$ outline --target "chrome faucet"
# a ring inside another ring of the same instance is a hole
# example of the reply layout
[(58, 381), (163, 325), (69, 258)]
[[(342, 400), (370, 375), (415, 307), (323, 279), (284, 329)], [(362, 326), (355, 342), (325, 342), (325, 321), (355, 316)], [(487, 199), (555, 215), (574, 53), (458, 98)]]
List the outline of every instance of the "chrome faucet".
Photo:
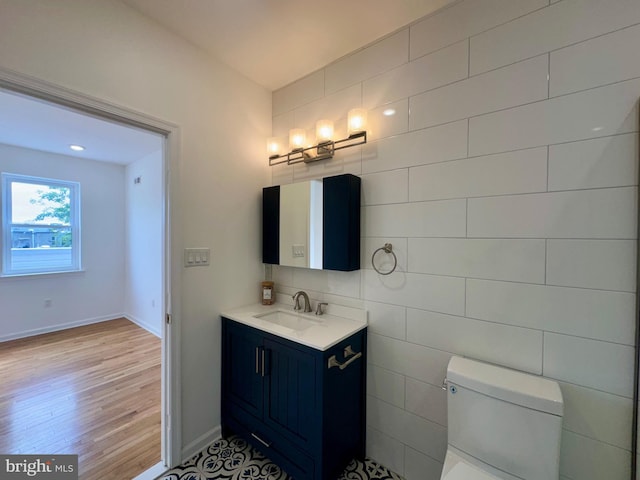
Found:
[(304, 299), (304, 307), (303, 311), (306, 312), (310, 312), (312, 311), (310, 303), (309, 298), (306, 292), (302, 291), (297, 291), (292, 297), (294, 301), (294, 310), (297, 311), (302, 310), (302, 306), (301, 308), (299, 301), (301, 295)]

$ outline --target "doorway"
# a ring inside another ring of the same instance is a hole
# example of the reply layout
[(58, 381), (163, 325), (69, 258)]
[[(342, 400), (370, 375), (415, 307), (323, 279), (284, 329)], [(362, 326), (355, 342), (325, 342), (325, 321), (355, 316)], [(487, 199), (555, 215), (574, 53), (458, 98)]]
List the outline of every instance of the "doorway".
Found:
[(171, 258), (179, 258), (171, 252), (181, 247), (175, 242), (171, 242), (171, 211), (176, 208), (171, 192), (175, 191), (175, 181), (170, 172), (177, 171), (177, 126), (131, 111), (115, 106), (94, 98), (8, 71), (0, 70), (0, 87), (10, 92), (23, 95), (99, 119), (161, 136), (164, 140), (165, 146), (161, 161), (162, 217), (161, 250), (161, 295), (150, 305), (159, 310), (160, 321), (158, 328), (161, 339), (161, 399), (161, 430), (162, 434), (161, 465), (156, 466), (156, 470), (172, 466), (181, 460), (180, 455), (179, 378), (177, 364), (179, 353), (179, 334), (173, 308), (178, 306), (172, 292), (179, 291), (179, 277), (175, 275), (176, 269), (172, 267)]

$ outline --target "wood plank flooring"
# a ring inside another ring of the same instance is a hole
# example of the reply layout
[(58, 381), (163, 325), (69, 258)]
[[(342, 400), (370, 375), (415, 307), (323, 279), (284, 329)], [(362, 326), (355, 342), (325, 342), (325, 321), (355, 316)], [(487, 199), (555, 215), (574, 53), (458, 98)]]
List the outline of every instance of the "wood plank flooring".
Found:
[(78, 454), (80, 480), (104, 479), (128, 480), (160, 461), (161, 443), (161, 341), (156, 337), (124, 318), (23, 339), (0, 343), (0, 454)]

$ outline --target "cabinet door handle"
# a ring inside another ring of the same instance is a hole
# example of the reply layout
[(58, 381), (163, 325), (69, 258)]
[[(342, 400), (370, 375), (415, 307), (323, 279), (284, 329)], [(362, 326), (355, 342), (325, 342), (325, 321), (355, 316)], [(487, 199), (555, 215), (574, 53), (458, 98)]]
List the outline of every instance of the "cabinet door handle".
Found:
[(267, 442), (262, 439), (257, 435), (255, 433), (251, 433), (251, 436), (257, 440), (261, 443), (268, 448), (270, 447), (272, 443), (268, 442)]
[(258, 374), (260, 373), (259, 368), (259, 351), (260, 347), (256, 347), (255, 350), (255, 373)]
[(265, 350), (263, 347), (262, 352), (262, 367), (261, 376), (264, 377), (265, 375)]
[(358, 352), (351, 356), (345, 363), (341, 363), (337, 360), (335, 355), (332, 355), (328, 360), (328, 370), (334, 367), (338, 367), (341, 370), (343, 370), (356, 360), (362, 356), (362, 352)]

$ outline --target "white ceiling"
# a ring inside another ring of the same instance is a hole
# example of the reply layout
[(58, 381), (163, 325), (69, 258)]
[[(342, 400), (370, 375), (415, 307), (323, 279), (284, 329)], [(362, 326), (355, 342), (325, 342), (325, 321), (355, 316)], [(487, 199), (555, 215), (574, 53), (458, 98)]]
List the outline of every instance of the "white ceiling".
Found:
[[(457, 0), (145, 0), (121, 0), (125, 3), (206, 51), (210, 55), (270, 90), (278, 89), (326, 65)], [(13, 145), (94, 160), (128, 164), (162, 148), (162, 136), (117, 124), (0, 89), (0, 143)], [(86, 147), (85, 152), (73, 152), (68, 146), (76, 142)]]
[[(28, 97), (6, 91), (0, 90), (0, 143), (12, 145), (93, 160), (112, 162), (125, 165), (142, 158), (161, 149), (163, 144), (163, 139), (160, 135), (107, 121)], [(69, 144), (80, 144), (87, 149), (82, 152), (74, 152), (69, 148)]]
[(271, 90), (276, 90), (326, 65), (455, 1), (451, 0), (156, 0), (121, 0), (125, 3), (208, 52), (213, 57), (230, 66), (247, 77)]

